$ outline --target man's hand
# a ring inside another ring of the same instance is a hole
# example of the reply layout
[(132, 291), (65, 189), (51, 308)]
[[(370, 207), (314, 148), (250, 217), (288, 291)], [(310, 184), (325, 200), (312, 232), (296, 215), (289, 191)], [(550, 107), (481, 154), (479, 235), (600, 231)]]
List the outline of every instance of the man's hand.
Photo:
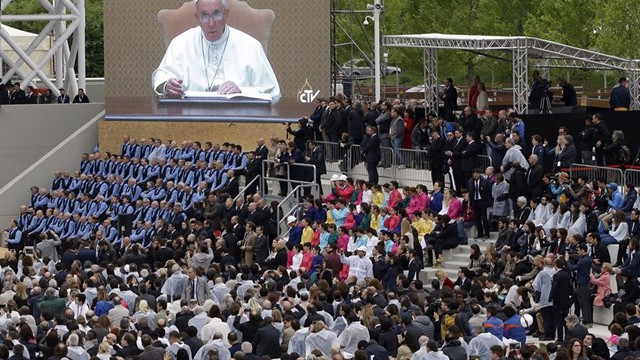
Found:
[(240, 93), (242, 92), (238, 86), (235, 83), (231, 81), (226, 81), (219, 86), (217, 90), (219, 94), (231, 94)]
[(170, 78), (165, 84), (164, 88), (165, 92), (166, 95), (172, 97), (179, 97), (183, 95), (184, 91), (182, 86), (183, 82), (183, 80), (176, 78)]

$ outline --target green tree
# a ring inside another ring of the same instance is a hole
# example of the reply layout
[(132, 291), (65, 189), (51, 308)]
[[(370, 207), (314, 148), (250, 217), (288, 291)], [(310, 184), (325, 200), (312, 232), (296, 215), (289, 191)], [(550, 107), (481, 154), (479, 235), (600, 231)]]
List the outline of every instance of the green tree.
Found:
[(598, 33), (596, 43), (601, 50), (610, 54), (622, 57), (635, 59), (640, 58), (640, 8), (637, 1), (619, 0), (608, 0), (604, 6), (601, 15), (601, 25), (594, 30)]

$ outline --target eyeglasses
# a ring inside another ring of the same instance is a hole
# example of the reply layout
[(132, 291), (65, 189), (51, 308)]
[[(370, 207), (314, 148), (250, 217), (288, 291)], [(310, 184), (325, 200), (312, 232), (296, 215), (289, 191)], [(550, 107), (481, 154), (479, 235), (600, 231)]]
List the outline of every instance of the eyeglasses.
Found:
[(212, 14), (204, 13), (199, 15), (198, 17), (201, 23), (207, 23), (212, 19), (215, 21), (219, 21), (223, 19), (223, 13), (221, 12), (217, 12)]

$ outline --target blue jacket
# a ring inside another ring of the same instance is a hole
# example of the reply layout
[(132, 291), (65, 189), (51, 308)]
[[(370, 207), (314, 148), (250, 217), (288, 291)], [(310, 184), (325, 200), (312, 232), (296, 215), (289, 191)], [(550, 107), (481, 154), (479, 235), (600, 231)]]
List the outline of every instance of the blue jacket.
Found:
[(611, 200), (608, 200), (608, 204), (610, 208), (617, 210), (620, 209), (623, 203), (623, 198), (618, 189), (614, 190), (611, 196)]
[(430, 199), (429, 208), (436, 214), (442, 210), (443, 193), (442, 191), (438, 191), (438, 192), (432, 195), (432, 199)]
[(510, 318), (504, 323), (504, 337), (508, 339), (512, 339), (518, 341), (523, 345), (525, 344), (526, 340), (526, 334), (527, 330), (521, 324), (521, 315), (515, 315)]
[(589, 255), (585, 255), (580, 258), (576, 264), (567, 264), (567, 270), (576, 272), (576, 285), (588, 285), (590, 282), (590, 273), (591, 265), (592, 261)]
[(503, 338), (504, 331), (505, 329), (505, 325), (502, 320), (496, 317), (491, 317), (485, 321), (482, 325), (486, 332), (490, 333), (495, 336), (499, 339)]

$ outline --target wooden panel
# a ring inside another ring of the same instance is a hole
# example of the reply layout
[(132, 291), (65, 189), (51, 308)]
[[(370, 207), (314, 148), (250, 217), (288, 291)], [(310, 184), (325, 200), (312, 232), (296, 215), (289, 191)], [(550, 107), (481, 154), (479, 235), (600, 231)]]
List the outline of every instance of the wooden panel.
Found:
[(145, 137), (161, 138), (165, 144), (168, 139), (175, 140), (180, 144), (184, 140), (191, 140), (204, 142), (209, 141), (220, 143), (228, 142), (242, 145), (243, 149), (248, 151), (256, 149), (256, 139), (263, 137), (267, 139), (274, 134), (280, 138), (286, 138), (286, 128), (283, 124), (271, 123), (230, 123), (218, 122), (214, 123), (208, 122), (176, 122), (164, 121), (160, 122), (140, 121), (100, 121), (99, 126), (99, 142), (101, 150), (113, 153), (120, 153), (123, 137), (127, 135), (138, 138)]

